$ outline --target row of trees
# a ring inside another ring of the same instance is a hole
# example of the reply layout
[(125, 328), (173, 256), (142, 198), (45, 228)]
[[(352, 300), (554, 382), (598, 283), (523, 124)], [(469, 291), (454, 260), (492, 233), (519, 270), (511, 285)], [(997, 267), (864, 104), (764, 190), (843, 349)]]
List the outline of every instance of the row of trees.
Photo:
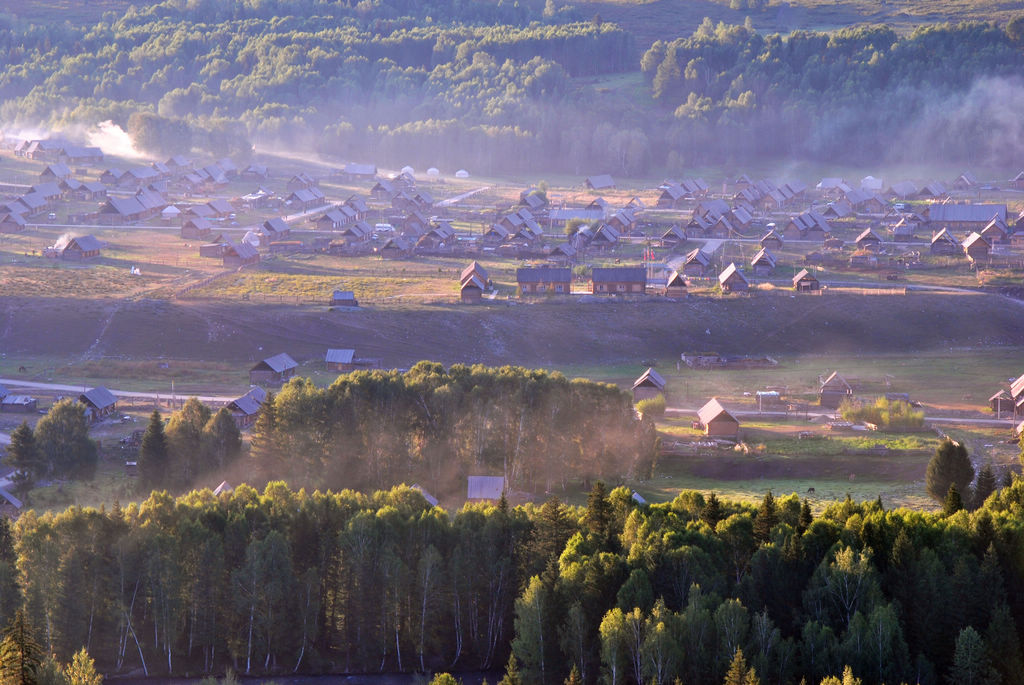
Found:
[(193, 396), (179, 411), (173, 413), (166, 424), (159, 411), (154, 410), (141, 442), (138, 463), (140, 485), (146, 490), (171, 488), (180, 489), (192, 485), (198, 477), (211, 472), (221, 472), (243, 452), (241, 436), (232, 416), (226, 408), (222, 408), (215, 414)]
[(580, 379), (570, 380), (558, 373), (520, 368), (454, 365), (447, 370), (439, 363), (420, 362), (403, 374), (396, 371), (356, 372), (342, 376), (326, 390), (305, 379), (293, 379), (275, 396), (268, 397), (253, 429), (251, 451), (257, 466), (269, 478), (285, 478), (292, 482), (316, 486), (380, 488), (399, 482), (418, 482), (439, 495), (462, 490), (467, 475), (498, 474), (505, 476), (507, 489), (542, 490), (571, 481), (596, 478), (649, 477), (657, 447), (653, 422), (636, 418), (629, 394), (612, 385)]
[(1024, 563), (1017, 552), (1024, 543), (1024, 480), (995, 492), (979, 510), (948, 515), (886, 510), (878, 503), (835, 502), (815, 518), (806, 502), (767, 495), (758, 507), (686, 491), (670, 503), (639, 506), (624, 487), (610, 492), (597, 482), (584, 508), (568, 507), (553, 499), (541, 506), (469, 505), (451, 514), (429, 506), (419, 493), (404, 486), (371, 495), (296, 491), (274, 482), (261, 494), (245, 485), (218, 497), (206, 489), (176, 499), (158, 492), (141, 504), (107, 511), (76, 508), (53, 514), (26, 513), (12, 527), (0, 524), (0, 615), (7, 621), (23, 609), (43, 650), (64, 662), (85, 646), (105, 672), (143, 668), (148, 674), (209, 672), (229, 666), (243, 672), (426, 672), (449, 669), (495, 669), (514, 654), (511, 682), (634, 685), (652, 682), (737, 682), (735, 673), (773, 683), (818, 682), (844, 672), (870, 683), (997, 682), (1020, 683), (1024, 672), (1018, 630), (1024, 611)]

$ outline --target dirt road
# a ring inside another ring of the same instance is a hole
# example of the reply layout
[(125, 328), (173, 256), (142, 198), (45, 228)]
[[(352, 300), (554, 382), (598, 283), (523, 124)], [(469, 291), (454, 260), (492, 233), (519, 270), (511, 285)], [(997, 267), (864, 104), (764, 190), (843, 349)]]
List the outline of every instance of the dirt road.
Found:
[[(1, 383), (13, 389), (42, 389), (73, 393), (81, 393), (89, 388), (86, 386), (35, 382), (9, 378), (0, 378)], [(172, 396), (167, 392), (156, 393), (108, 389), (117, 397), (148, 399), (166, 399)], [(237, 399), (237, 395), (229, 396), (207, 395), (193, 395), (189, 393), (175, 393), (174, 397), (195, 397), (203, 402), (216, 403), (225, 403)]]

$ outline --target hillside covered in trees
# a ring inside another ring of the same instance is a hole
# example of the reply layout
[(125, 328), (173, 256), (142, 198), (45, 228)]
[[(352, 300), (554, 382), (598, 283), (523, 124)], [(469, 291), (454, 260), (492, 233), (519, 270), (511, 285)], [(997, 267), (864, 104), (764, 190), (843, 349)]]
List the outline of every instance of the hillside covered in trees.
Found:
[(142, 503), (107, 511), (75, 508), (56, 514), (25, 513), (13, 526), (0, 526), (0, 615), (6, 623), (22, 606), (43, 650), (65, 663), (84, 646), (103, 672), (143, 668), (149, 674), (211, 672), (231, 666), (241, 672), (423, 672), (501, 668), (513, 653), (521, 683), (560, 683), (576, 669), (575, 682), (632, 685), (653, 682), (717, 683), (726, 678), (739, 650), (762, 683), (818, 682), (849, 669), (866, 683), (1021, 682), (1023, 670), (1018, 627), (1023, 617), (1024, 481), (1017, 480), (991, 495), (981, 509), (937, 514), (885, 509), (877, 503), (836, 502), (816, 517), (797, 497), (765, 498), (758, 508), (686, 491), (666, 504), (638, 505), (623, 487), (610, 492), (597, 482), (585, 508), (566, 507), (553, 499), (540, 506), (469, 504), (456, 513), (434, 508), (407, 486), (372, 494), (293, 491), (278, 481), (260, 493), (246, 486), (216, 497), (207, 489), (175, 499), (158, 491)]
[[(902, 37), (887, 27), (854, 28), (830, 34), (801, 31), (786, 35), (761, 35), (751, 26), (704, 23), (675, 40), (640, 46), (625, 30), (549, 0), (542, 9), (531, 3), (287, 2), (185, 2), (170, 0), (89, 25), (28, 23), (6, 17), (0, 23), (0, 118), (10, 132), (42, 127), (73, 128), (111, 119), (129, 130), (141, 147), (155, 154), (182, 153), (191, 143), (218, 154), (246, 155), (253, 141), (263, 149), (327, 152), (345, 158), (394, 165), (410, 163), (497, 172), (546, 169), (576, 173), (601, 170), (634, 175), (701, 162), (733, 162), (795, 155), (821, 159), (875, 160), (881, 155), (1002, 164), (1017, 155), (1012, 119), (1005, 116), (1020, 98), (1019, 72), (1024, 60), (1022, 22), (928, 26)], [(602, 78), (630, 73), (646, 78), (646, 88), (604, 88)]]

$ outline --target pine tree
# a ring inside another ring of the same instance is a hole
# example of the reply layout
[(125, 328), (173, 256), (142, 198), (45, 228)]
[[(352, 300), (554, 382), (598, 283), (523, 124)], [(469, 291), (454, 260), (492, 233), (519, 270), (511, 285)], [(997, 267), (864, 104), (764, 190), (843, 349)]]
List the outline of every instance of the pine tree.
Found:
[(967, 492), (970, 485), (974, 478), (974, 470), (964, 445), (953, 441), (946, 438), (940, 445), (927, 466), (926, 475), (926, 487), (928, 492), (937, 502), (941, 503), (945, 500), (951, 484), (955, 484), (959, 493)]
[(273, 392), (268, 392), (265, 400), (260, 407), (260, 411), (251, 431), (250, 442), (250, 454), (264, 474), (270, 477), (277, 473), (281, 454), (277, 433), (277, 421), (275, 399)]
[(956, 640), (953, 661), (947, 680), (953, 685), (994, 685), (999, 682), (999, 676), (988, 657), (983, 639), (972, 626), (967, 626), (961, 630)]
[(163, 420), (158, 410), (154, 410), (142, 438), (138, 462), (138, 467), (141, 484), (145, 490), (159, 489), (166, 485), (169, 456), (167, 439), (164, 430)]
[(584, 685), (579, 671), (576, 665), (574, 663), (571, 668), (570, 672), (568, 676), (564, 681), (564, 685)]
[(986, 462), (979, 471), (973, 493), (973, 509), (980, 508), (988, 497), (996, 491), (997, 487), (997, 479), (993, 468), (991, 462)]
[(809, 528), (813, 521), (813, 515), (808, 501), (805, 498), (802, 503), (798, 521), (797, 530), (798, 533), (802, 534)]
[(708, 497), (700, 513), (700, 518), (713, 529), (717, 524), (723, 518), (723, 514), (720, 502), (716, 495), (713, 491)]
[(596, 481), (588, 496), (587, 508), (584, 520), (587, 527), (601, 547), (605, 546), (609, 540), (611, 534), (612, 510), (606, 487), (603, 481)]
[(769, 542), (771, 531), (778, 522), (778, 517), (777, 506), (771, 491), (769, 490), (766, 494), (756, 515), (754, 521), (754, 535), (760, 544), (765, 544)]
[(11, 441), (7, 449), (3, 462), (15, 469), (12, 479), (14, 492), (23, 498), (33, 488), (36, 479), (43, 469), (41, 455), (36, 443), (34, 434), (27, 422), (23, 421), (11, 434)]
[(962, 498), (957, 488), (955, 483), (950, 484), (948, 492), (943, 504), (943, 514), (947, 516), (951, 515), (963, 509), (964, 508)]
[(0, 642), (0, 685), (36, 685), (37, 681), (36, 673), (42, 660), (43, 653), (23, 610), (18, 609), (11, 622), (4, 631), (3, 638)]

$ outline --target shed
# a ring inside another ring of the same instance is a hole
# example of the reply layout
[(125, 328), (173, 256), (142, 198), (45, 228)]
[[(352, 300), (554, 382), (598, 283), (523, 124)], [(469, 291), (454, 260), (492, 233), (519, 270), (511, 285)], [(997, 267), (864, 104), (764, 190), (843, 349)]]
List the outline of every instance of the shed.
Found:
[(974, 261), (988, 258), (991, 246), (988, 240), (980, 234), (976, 232), (972, 232), (965, 240), (962, 245), (964, 252), (968, 258)]
[(649, 367), (633, 384), (632, 389), (634, 402), (663, 395), (666, 385), (665, 379), (652, 368)]
[(37, 410), (37, 402), (36, 398), (26, 395), (0, 394), (0, 412), (11, 413), (35, 413)]
[(673, 269), (670, 273), (667, 279), (664, 294), (670, 297), (685, 297), (687, 294), (687, 284), (683, 275)]
[(116, 411), (116, 397), (106, 388), (102, 386), (98, 386), (87, 391), (79, 396), (79, 401), (85, 405), (87, 415), (92, 422), (96, 422), (113, 413)]
[(255, 423), (263, 404), (266, 400), (266, 391), (258, 387), (252, 387), (246, 394), (229, 402), (226, 406), (238, 428), (243, 429)]
[(740, 292), (744, 292), (749, 290), (749, 282), (743, 274), (738, 269), (734, 263), (730, 263), (718, 276), (718, 281), (723, 293)]
[(286, 382), (295, 375), (298, 364), (285, 352), (265, 359), (250, 369), (250, 385), (279, 385)]
[(878, 251), (882, 242), (880, 237), (870, 228), (867, 228), (858, 235), (856, 242), (858, 248), (863, 250)]
[(183, 239), (204, 239), (209, 237), (212, 232), (212, 224), (206, 219), (199, 217), (194, 217), (183, 222), (180, 234)]
[(820, 291), (821, 285), (818, 279), (805, 268), (795, 275), (792, 280), (794, 289), (798, 292), (805, 292)]
[(469, 476), (467, 480), (467, 499), (472, 500), (499, 500), (504, 492), (504, 478), (500, 476)]
[(1003, 414), (1012, 415), (1015, 407), (1014, 400), (1005, 389), (1001, 389), (989, 399), (990, 408), (998, 416), (1002, 416)]
[(853, 387), (838, 372), (834, 372), (823, 381), (819, 391), (819, 402), (820, 406), (828, 408), (837, 409), (844, 399), (845, 400), (853, 397)]
[(356, 366), (354, 363), (354, 349), (332, 349), (327, 350), (325, 361), (328, 370), (343, 372), (349, 372), (355, 370)]
[(358, 301), (355, 297), (353, 291), (334, 290), (331, 297), (330, 305), (333, 306), (358, 307)]
[(776, 264), (776, 259), (768, 248), (763, 248), (751, 259), (751, 266), (755, 274), (759, 276), (765, 276), (769, 275), (774, 271)]
[(740, 423), (731, 413), (726, 410), (716, 398), (711, 398), (698, 412), (698, 419), (706, 436), (736, 439), (739, 433)]

